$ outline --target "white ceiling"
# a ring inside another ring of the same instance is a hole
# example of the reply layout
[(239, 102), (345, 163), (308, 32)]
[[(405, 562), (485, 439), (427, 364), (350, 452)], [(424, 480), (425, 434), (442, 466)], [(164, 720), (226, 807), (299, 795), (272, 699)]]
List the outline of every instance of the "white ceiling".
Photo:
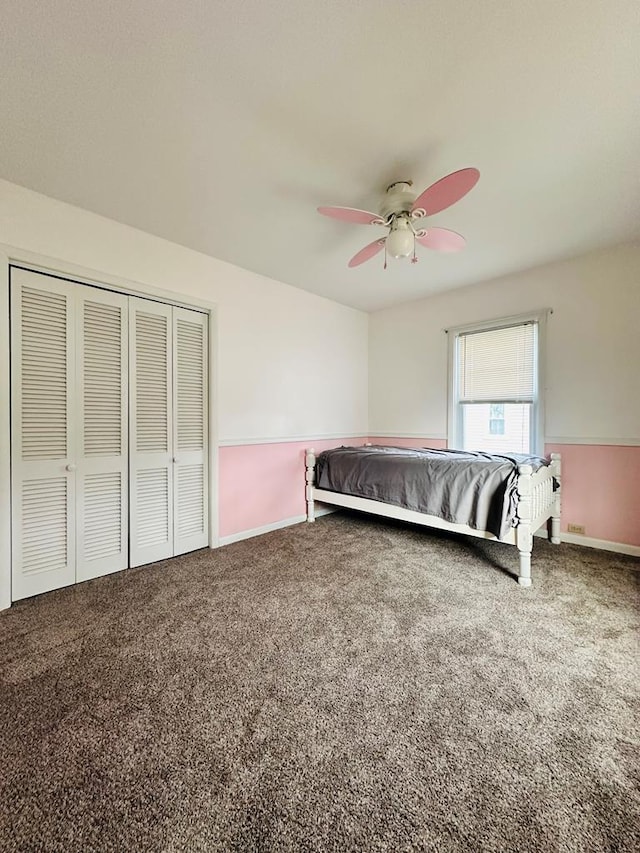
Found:
[[(640, 4), (635, 0), (291, 0), (22, 0), (4, 6), (0, 36), (0, 175), (9, 180), (282, 281), (356, 307), (370, 310), (634, 238), (640, 233), (639, 151), (640, 147)], [(412, 178), (418, 191), (449, 172), (468, 166), (480, 168), (481, 181), (467, 197), (430, 221), (464, 233), (469, 245), (460, 255), (440, 255), (423, 248), (418, 265), (391, 260), (385, 273), (381, 255), (353, 271), (346, 268), (350, 256), (380, 233), (378, 228), (335, 222), (315, 213), (320, 203), (376, 209), (380, 194), (391, 180)]]

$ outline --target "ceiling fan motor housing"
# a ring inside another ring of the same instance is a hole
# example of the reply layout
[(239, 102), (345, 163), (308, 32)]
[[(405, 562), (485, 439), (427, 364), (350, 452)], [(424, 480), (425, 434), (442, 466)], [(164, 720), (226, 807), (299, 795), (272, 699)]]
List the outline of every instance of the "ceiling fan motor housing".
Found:
[(412, 181), (399, 181), (392, 184), (388, 187), (380, 209), (381, 218), (386, 219), (392, 215), (396, 215), (404, 213), (410, 213), (416, 198), (416, 194), (411, 189), (412, 185)]

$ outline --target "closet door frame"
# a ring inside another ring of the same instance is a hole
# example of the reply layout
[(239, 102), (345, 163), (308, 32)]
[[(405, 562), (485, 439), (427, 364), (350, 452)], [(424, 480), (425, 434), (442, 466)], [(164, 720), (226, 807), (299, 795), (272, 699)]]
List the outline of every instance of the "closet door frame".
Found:
[(219, 543), (218, 522), (218, 436), (217, 413), (218, 381), (218, 331), (217, 326), (218, 308), (216, 303), (189, 296), (179, 292), (137, 282), (6, 244), (0, 244), (0, 610), (10, 607), (12, 599), (11, 586), (11, 436), (10, 413), (11, 397), (10, 366), (11, 360), (9, 294), (10, 266), (16, 266), (81, 284), (85, 284), (130, 296), (137, 296), (197, 311), (208, 315), (208, 374), (209, 378), (208, 399), (208, 482), (209, 548), (217, 548)]

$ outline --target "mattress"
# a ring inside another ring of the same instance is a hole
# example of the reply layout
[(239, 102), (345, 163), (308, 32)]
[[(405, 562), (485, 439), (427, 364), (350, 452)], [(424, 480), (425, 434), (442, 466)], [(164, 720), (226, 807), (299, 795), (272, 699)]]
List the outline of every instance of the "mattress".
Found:
[(316, 463), (316, 488), (383, 502), (437, 517), (456, 524), (464, 524), (474, 529), (489, 532), (502, 539), (516, 522), (518, 465), (529, 464), (536, 470), (549, 463), (541, 457), (522, 454), (492, 454), (481, 452), (423, 448), (415, 449), (375, 445), (363, 447), (343, 447), (325, 451), (318, 456)]

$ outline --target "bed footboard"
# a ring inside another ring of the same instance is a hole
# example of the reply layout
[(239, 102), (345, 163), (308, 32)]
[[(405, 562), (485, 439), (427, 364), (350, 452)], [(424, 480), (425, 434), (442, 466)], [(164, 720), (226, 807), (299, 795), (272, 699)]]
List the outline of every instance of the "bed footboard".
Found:
[(561, 481), (562, 477), (561, 464), (561, 455), (557, 453), (550, 453), (551, 463), (550, 467), (552, 476), (554, 477), (557, 483), (557, 488), (554, 494), (554, 498), (551, 519), (550, 541), (554, 544), (560, 544), (561, 540), (560, 535), (561, 509)]
[(305, 469), (306, 489), (305, 493), (306, 497), (306, 510), (307, 522), (315, 522), (315, 511), (313, 491), (314, 487), (315, 469), (315, 464), (316, 460), (314, 448), (310, 448), (305, 451)]
[[(551, 522), (550, 539), (555, 545), (560, 543), (560, 488), (561, 464), (560, 455), (553, 453), (551, 457), (551, 464), (534, 473), (531, 465), (519, 465), (518, 470), (517, 495), (518, 493), (516, 539), (516, 544), (519, 550), (520, 564), (518, 583), (526, 588), (531, 585), (531, 555), (533, 544), (533, 534), (546, 523)], [(554, 492), (554, 479), (558, 482), (558, 487)]]

